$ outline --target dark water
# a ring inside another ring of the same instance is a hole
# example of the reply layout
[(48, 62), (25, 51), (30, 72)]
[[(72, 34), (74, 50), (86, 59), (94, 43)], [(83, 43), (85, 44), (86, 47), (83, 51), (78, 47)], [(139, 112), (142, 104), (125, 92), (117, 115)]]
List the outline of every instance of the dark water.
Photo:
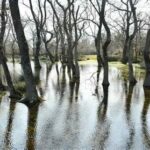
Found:
[[(137, 150), (146, 150), (150, 149), (150, 110), (149, 106), (150, 102), (150, 91), (143, 90), (143, 78), (138, 75), (138, 83), (132, 88), (123, 77), (120, 71), (116, 67), (111, 67), (109, 72), (110, 76), (110, 87), (104, 92), (101, 85), (102, 77), (102, 73), (101, 71), (98, 93), (95, 93), (96, 84), (96, 63), (91, 63), (89, 64), (80, 66), (81, 72), (81, 77), (80, 84), (69, 83), (68, 79), (67, 70), (64, 74), (60, 64), (47, 67), (45, 63), (40, 71), (40, 72), (35, 71), (38, 86), (37, 87), (39, 93), (45, 101), (44, 100), (41, 104), (29, 109), (24, 104), (11, 102), (7, 95), (3, 96), (0, 103), (0, 149), (13, 150), (35, 149), (38, 150), (48, 150), (52, 149), (59, 150), (65, 149), (66, 150), (74, 150), (78, 149), (89, 150), (94, 149), (99, 150), (103, 149), (110, 150), (126, 150), (130, 149)], [(17, 83), (21, 75), (21, 69), (19, 64), (13, 65), (9, 64), (14, 81)]]

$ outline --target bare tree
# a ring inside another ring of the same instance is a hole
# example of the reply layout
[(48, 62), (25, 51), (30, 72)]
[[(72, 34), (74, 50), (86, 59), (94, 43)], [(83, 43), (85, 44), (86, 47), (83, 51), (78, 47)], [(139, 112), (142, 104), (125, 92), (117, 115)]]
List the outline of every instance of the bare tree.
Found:
[(29, 0), (31, 13), (35, 24), (36, 30), (36, 48), (34, 53), (35, 65), (36, 68), (41, 68), (40, 62), (39, 59), (39, 55), (41, 47), (41, 34), (43, 27), (46, 22), (46, 0), (44, 0), (44, 12), (43, 12), (41, 4), (41, 1), (39, 0), (37, 1), (38, 5), (38, 10), (40, 14), (38, 14), (38, 17), (34, 10), (32, 2), (32, 0)]
[[(50, 31), (49, 31), (46, 29), (42, 31), (42, 39), (44, 43), (45, 47), (45, 49), (51, 62), (54, 63), (55, 61), (54, 57), (49, 50), (48, 45), (51, 41), (52, 41), (53, 37), (54, 34)], [(48, 39), (47, 35), (48, 33), (50, 37)]]
[(94, 19), (95, 18), (93, 14), (92, 13), (91, 11), (90, 14), (92, 15), (93, 19), (92, 19), (87, 18), (87, 20), (93, 23), (97, 26), (98, 30), (95, 38), (95, 45), (97, 54), (98, 70), (98, 75), (100, 71), (99, 67), (100, 69), (102, 65), (102, 58), (100, 48), (101, 50), (101, 38), (102, 26), (102, 22), (101, 18), (102, 12), (100, 8), (101, 7), (101, 3), (100, 1), (96, 1), (96, 2), (92, 0), (89, 0), (95, 11), (97, 16), (98, 16), (98, 20), (97, 23)]
[(21, 57), (21, 65), (23, 70), (25, 82), (26, 84), (26, 98), (21, 101), (24, 102), (28, 104), (32, 104), (38, 101), (38, 96), (34, 79), (31, 67), (29, 55), (29, 50), (27, 42), (25, 36), (23, 28), (21, 21), (20, 13), (18, 4), (18, 0), (9, 0), (10, 9), (13, 22), (14, 27), (16, 34), (17, 39)]
[(136, 8), (133, 2), (133, 0), (128, 1), (130, 2), (131, 12), (132, 10), (133, 20), (134, 28), (132, 33), (129, 37), (128, 45), (127, 46), (127, 50), (129, 51), (128, 54), (128, 59), (129, 73), (129, 80), (130, 84), (134, 84), (133, 85), (137, 82), (134, 76), (133, 67), (132, 62), (133, 64), (133, 51), (131, 46), (132, 46), (133, 39), (135, 38), (138, 28), (137, 23)]
[[(66, 53), (65, 40), (65, 36), (62, 23), (61, 18), (60, 18), (57, 10), (56, 9), (56, 8), (55, 4), (51, 1), (53, 0), (47, 0), (51, 7), (57, 22), (58, 30), (59, 28), (60, 38), (61, 52), (61, 61), (64, 65), (66, 62)], [(54, 19), (53, 20), (54, 22)]]
[[(125, 38), (123, 52), (122, 59), (122, 63), (126, 64), (128, 61), (129, 69), (129, 82), (134, 85), (136, 82), (136, 80), (134, 76), (133, 67), (132, 62), (133, 64), (133, 48), (132, 50), (133, 41), (135, 37), (138, 30), (138, 22), (137, 17), (136, 6), (139, 1), (140, 0), (121, 0), (121, 5), (120, 7), (113, 4), (109, 2), (115, 8), (119, 11), (124, 12), (125, 23), (123, 29), (125, 34)], [(123, 4), (123, 8), (121, 7)]]
[[(4, 54), (3, 47), (4, 37), (6, 26), (6, 15), (5, 17), (6, 13), (6, 0), (2, 0), (2, 4), (1, 7), (2, 5), (1, 12), (1, 23), (0, 38), (0, 63), (2, 64), (6, 79), (8, 86), (9, 91), (10, 93), (10, 97), (16, 97), (17, 92), (16, 92), (14, 87), (13, 84), (10, 74), (6, 61), (6, 58)], [(1, 83), (2, 85), (2, 82)]]
[(60, 38), (59, 28), (56, 22), (55, 21), (55, 16), (53, 13), (53, 27), (55, 38), (56, 47), (55, 52), (55, 61), (58, 61), (59, 60), (59, 56), (58, 52), (59, 48)]
[(120, 26), (121, 30), (125, 37), (124, 42), (122, 57), (122, 63), (126, 64), (128, 61), (128, 56), (130, 55), (129, 52), (130, 54), (129, 46), (128, 46), (131, 40), (131, 44), (133, 40), (133, 39), (129, 37), (133, 37), (132, 30), (136, 31), (135, 32), (134, 38), (136, 34), (138, 30), (138, 24), (137, 15), (136, 11), (135, 6), (138, 4), (139, 0), (129, 1), (131, 0), (121, 0), (118, 6), (115, 4), (113, 4), (110, 0), (109, 4), (113, 6), (118, 12), (119, 16), (119, 18), (123, 18), (121, 20), (122, 23), (119, 23), (118, 19), (117, 21), (115, 20), (116, 25), (119, 26)]
[[(98, 22), (92, 20), (88, 20), (91, 21), (95, 24), (97, 24), (98, 28), (97, 35), (95, 39), (95, 44), (97, 52), (98, 69), (98, 76), (96, 77), (99, 77), (99, 74), (101, 66), (102, 65), (104, 69), (103, 83), (101, 83), (105, 86), (108, 86), (109, 85), (108, 72), (109, 67), (108, 64), (108, 59), (107, 50), (109, 45), (111, 41), (111, 33), (107, 23), (105, 19), (105, 14), (106, 0), (102, 0), (102, 2), (95, 0), (97, 1), (89, 0), (91, 4), (97, 13), (98, 18)], [(100, 48), (101, 50), (102, 36), (102, 28), (103, 26), (106, 32), (106, 39), (104, 43), (102, 45), (102, 49), (103, 51), (101, 55), (101, 51)], [(98, 78), (97, 80), (99, 80)]]

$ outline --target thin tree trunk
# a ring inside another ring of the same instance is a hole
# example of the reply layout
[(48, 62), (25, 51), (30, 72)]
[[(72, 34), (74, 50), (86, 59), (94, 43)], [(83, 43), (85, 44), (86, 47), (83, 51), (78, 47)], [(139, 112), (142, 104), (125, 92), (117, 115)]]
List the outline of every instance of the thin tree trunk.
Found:
[(49, 58), (52, 63), (54, 63), (55, 62), (54, 57), (51, 53), (50, 51), (49, 53), (48, 47), (46, 41), (45, 43), (45, 48)]
[(56, 35), (56, 44), (55, 57), (55, 61), (58, 61), (59, 59), (58, 54), (59, 42), (60, 41), (58, 35)]
[(53, 11), (56, 18), (59, 30), (60, 34), (61, 48), (61, 61), (64, 66), (66, 62), (66, 54), (65, 43), (65, 39), (62, 27), (60, 18), (59, 17), (52, 2), (53, 1), (47, 0), (49, 3)]
[(36, 29), (36, 48), (34, 54), (34, 55), (35, 68), (41, 68), (40, 62), (39, 59), (39, 55), (41, 43), (41, 37), (40, 32), (41, 28), (40, 30), (40, 25), (41, 25), (38, 19), (36, 18), (35, 13), (33, 9), (32, 1), (30, 0), (29, 0), (31, 13), (33, 17)]
[(122, 62), (123, 64), (127, 64), (128, 60), (128, 57), (127, 52), (128, 50), (127, 49), (128, 45), (127, 47), (128, 40), (126, 38), (124, 45), (122, 57), (121, 63)]
[(128, 56), (128, 60), (129, 74), (129, 81), (131, 85), (133, 85), (137, 82), (134, 76), (133, 65), (133, 50), (131, 48), (131, 42), (133, 41), (130, 40), (127, 47), (128, 47), (129, 52)]
[[(0, 91), (2, 91), (6, 90), (6, 88), (3, 84), (2, 81), (1, 77), (2, 78), (0, 75)], [(1, 64), (0, 66), (1, 68)]]
[(0, 45), (0, 58), (1, 64), (2, 64), (6, 79), (8, 87), (8, 89), (10, 93), (10, 97), (15, 97), (16, 93), (15, 88), (14, 88), (12, 80), (10, 74), (6, 61), (5, 57), (2, 51), (2, 47)]
[[(95, 45), (97, 54), (97, 58), (98, 68), (100, 68), (101, 68), (102, 64), (102, 58), (100, 53), (101, 43), (101, 33), (102, 25), (102, 21), (100, 20), (99, 30), (97, 34), (97, 37), (95, 39)], [(98, 70), (99, 70), (100, 69), (98, 69)]]
[(136, 9), (132, 1), (133, 0), (129, 0), (131, 9), (133, 15), (134, 23), (134, 28), (133, 33), (129, 36), (128, 49), (128, 58), (129, 72), (129, 80), (130, 84), (134, 85), (134, 83), (135, 85), (137, 81), (136, 80), (134, 76), (133, 67), (132, 62), (133, 64), (133, 50), (131, 48), (132, 42), (134, 38), (136, 35), (138, 29), (137, 26), (137, 20), (136, 13)]
[(13, 84), (10, 74), (6, 61), (6, 60), (3, 50), (3, 44), (5, 31), (6, 25), (5, 15), (6, 7), (6, 0), (3, 0), (2, 3), (2, 7), (1, 12), (2, 10), (1, 17), (1, 24), (0, 39), (0, 63), (2, 64), (6, 79), (8, 85), (8, 89), (10, 93), (10, 97), (14, 97), (18, 96), (15, 94), (17, 94), (13, 85)]
[[(40, 48), (41, 44), (41, 40), (40, 33), (37, 33), (37, 37), (36, 41), (37, 39), (36, 43), (36, 47), (34, 55), (35, 68), (41, 68), (40, 62), (39, 59)], [(37, 32), (38, 32), (38, 31), (37, 30)]]
[(15, 52), (14, 45), (15, 41), (13, 41), (12, 48), (12, 57), (13, 65), (15, 62)]

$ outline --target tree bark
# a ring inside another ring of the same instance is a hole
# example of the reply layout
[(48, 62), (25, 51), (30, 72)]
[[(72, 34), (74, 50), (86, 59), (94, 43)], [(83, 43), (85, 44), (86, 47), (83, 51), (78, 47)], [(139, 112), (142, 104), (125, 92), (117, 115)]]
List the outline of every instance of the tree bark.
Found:
[(34, 54), (34, 55), (35, 68), (41, 68), (40, 62), (39, 59), (40, 48), (41, 42), (41, 38), (38, 34), (36, 41), (36, 48)]
[(106, 31), (107, 37), (105, 42), (102, 47), (103, 47), (103, 66), (104, 70), (103, 81), (102, 85), (103, 83), (103, 86), (109, 86), (109, 76), (108, 78), (109, 72), (108, 58), (107, 49), (108, 51), (108, 47), (111, 41), (111, 33), (109, 28), (105, 19), (104, 12), (105, 10), (106, 0), (103, 0), (102, 3), (102, 8), (101, 17), (102, 17), (101, 19), (103, 24)]
[(16, 34), (17, 40), (18, 40), (18, 44), (20, 52), (21, 60), (21, 65), (23, 70), (25, 82), (26, 82), (26, 97), (23, 102), (30, 104), (37, 102), (38, 98), (38, 96), (34, 79), (31, 67), (29, 55), (29, 50), (27, 42), (25, 36), (22, 24), (21, 23), (20, 10), (19, 12), (18, 0), (9, 0), (10, 9), (13, 22)]
[(56, 62), (55, 61), (54, 56), (50, 53), (52, 52), (49, 52), (48, 46), (46, 42), (43, 44), (45, 44), (45, 48), (49, 58), (52, 63)]
[(16, 92), (14, 87), (13, 84), (10, 74), (6, 61), (6, 60), (3, 50), (4, 34), (5, 34), (6, 24), (5, 16), (6, 10), (6, 0), (2, 0), (1, 16), (1, 24), (0, 39), (0, 64), (2, 64), (6, 79), (8, 87), (8, 89), (10, 93), (10, 97), (16, 97), (15, 94), (16, 96)]
[(101, 32), (102, 24), (100, 20), (99, 30), (97, 34), (97, 37), (95, 39), (95, 45), (97, 54), (97, 58), (98, 68), (101, 68), (102, 64), (102, 58), (100, 53), (100, 49), (101, 45), (100, 46), (101, 42)]
[(132, 42), (136, 35), (138, 29), (137, 24), (136, 7), (135, 9), (135, 7), (132, 0), (129, 0), (131, 9), (133, 16), (134, 24), (134, 28), (133, 32), (129, 37), (128, 46), (127, 51), (128, 49), (128, 59), (129, 73), (129, 80), (130, 84), (134, 85), (134, 83), (135, 85), (137, 81), (136, 80), (134, 76), (133, 67), (133, 63), (132, 65), (133, 61), (133, 50), (131, 48)]
[(2, 91), (6, 90), (6, 88), (3, 84), (1, 78), (0, 79), (0, 91)]
[(122, 58), (121, 62), (124, 64), (127, 64), (128, 61), (127, 50), (128, 52), (127, 47), (128, 40), (126, 39), (124, 44), (123, 51)]
[(146, 88), (150, 88), (150, 28), (147, 33), (146, 44), (145, 43), (144, 54), (144, 58), (146, 69), (146, 73), (144, 83), (143, 87), (144, 86)]

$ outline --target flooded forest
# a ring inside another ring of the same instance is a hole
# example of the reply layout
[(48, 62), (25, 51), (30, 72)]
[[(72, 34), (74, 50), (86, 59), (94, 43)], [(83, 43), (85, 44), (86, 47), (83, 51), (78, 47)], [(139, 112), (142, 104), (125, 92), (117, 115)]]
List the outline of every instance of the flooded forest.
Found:
[(146, 0), (0, 0), (0, 150), (150, 150), (150, 14), (150, 1)]

